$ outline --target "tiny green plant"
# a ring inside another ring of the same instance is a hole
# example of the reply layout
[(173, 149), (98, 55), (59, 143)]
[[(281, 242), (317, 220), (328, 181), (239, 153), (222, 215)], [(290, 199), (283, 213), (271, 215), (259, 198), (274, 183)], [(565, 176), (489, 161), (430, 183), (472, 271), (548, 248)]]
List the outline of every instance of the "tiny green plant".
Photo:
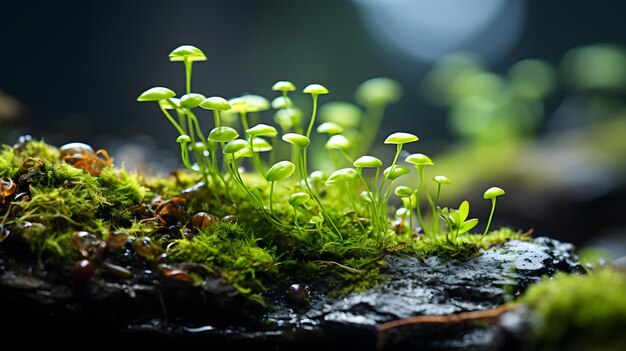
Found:
[(473, 228), (478, 224), (478, 219), (471, 219), (467, 220), (469, 213), (469, 202), (465, 199), (461, 204), (458, 209), (443, 208), (438, 210), (439, 215), (445, 222), (449, 230), (446, 234), (446, 239), (449, 244), (456, 245), (456, 240), (458, 236), (467, 232)]
[(298, 216), (297, 209), (305, 204), (311, 198), (309, 194), (304, 192), (296, 192), (289, 197), (289, 203), (292, 207), (294, 212), (294, 223), (296, 227), (296, 228), (300, 228), (298, 221)]
[[(423, 154), (420, 153), (416, 154), (412, 154), (406, 157), (405, 161), (409, 163), (414, 164), (419, 173), (419, 185), (417, 191), (417, 199), (418, 203), (417, 210), (418, 218), (422, 227), (422, 228), (426, 234), (426, 228), (425, 223), (422, 216), (419, 204), (421, 197), (422, 192), (424, 188), (424, 170), (426, 166), (434, 165), (433, 164), (432, 160), (427, 156)], [(430, 203), (434, 214), (435, 211), (434, 204)]]
[[(435, 176), (436, 191), (432, 195), (426, 182), (425, 169), (435, 165), (429, 156), (414, 152), (400, 160), (404, 148), (411, 148), (420, 139), (414, 134), (400, 131), (392, 133), (384, 140), (384, 144), (395, 145), (395, 153), (387, 166), (381, 159), (368, 153), (386, 106), (398, 100), (402, 94), (401, 86), (391, 79), (380, 77), (369, 79), (356, 89), (356, 100), (365, 110), (346, 102), (333, 101), (319, 106), (319, 96), (329, 94), (329, 90), (321, 84), (309, 84), (300, 92), (311, 96), (310, 118), (303, 121), (303, 110), (295, 104), (296, 85), (286, 80), (276, 81), (270, 89), (280, 94), (270, 101), (262, 95), (246, 94), (228, 99), (218, 96), (207, 96), (191, 90), (192, 63), (207, 60), (201, 50), (185, 44), (171, 52), (169, 59), (185, 63), (185, 94), (179, 97), (170, 88), (152, 87), (138, 97), (137, 101), (154, 101), (179, 134), (176, 140), (180, 145), (182, 163), (186, 169), (203, 177), (207, 187), (220, 186), (233, 207), (251, 208), (239, 199), (245, 199), (278, 231), (311, 231), (340, 240), (351, 240), (356, 235), (380, 239), (387, 244), (400, 241), (435, 240), (445, 236), (445, 243), (454, 247), (459, 236), (469, 233), (478, 223), (478, 219), (469, 219), (469, 201), (463, 201), (458, 209), (440, 207), (442, 187), (451, 183), (443, 174)], [(333, 168), (309, 170), (308, 155), (321, 157), (316, 147), (323, 145)], [(495, 208), (495, 198), (505, 193), (501, 188), (490, 188), (483, 197), (492, 201), (492, 208), (483, 237), (487, 235)], [(194, 111), (197, 107), (212, 113), (212, 124), (206, 135)], [(405, 177), (416, 182), (416, 186), (396, 185), (397, 180), (416, 171), (418, 177)], [(390, 213), (390, 196), (393, 190), (403, 205)], [(274, 109), (273, 117), (276, 127), (262, 120), (264, 111)], [(423, 203), (429, 207), (432, 223), (426, 224)], [(400, 216), (403, 225), (394, 227), (393, 215)], [(311, 142), (317, 135), (327, 138), (324, 143)], [(414, 211), (423, 234), (413, 225)], [(253, 126), (248, 119), (253, 113), (255, 118)], [(321, 123), (316, 123), (319, 107)], [(178, 120), (168, 112), (175, 110)], [(445, 228), (440, 228), (440, 220), (446, 224)], [(210, 192), (219, 197), (220, 191)], [(247, 165), (256, 170), (248, 172)], [(285, 185), (277, 188), (278, 181)], [(403, 224), (407, 216), (409, 225)], [(292, 209), (291, 216), (285, 207)]]
[(491, 200), (491, 204), (492, 204), (490, 213), (488, 221), (485, 230), (483, 234), (483, 237), (487, 234), (495, 211), (496, 202), (496, 198), (505, 194), (504, 190), (498, 187), (491, 187), (484, 192), (483, 198), (487, 200)]
[(295, 170), (295, 166), (292, 162), (288, 161), (280, 161), (272, 166), (266, 173), (265, 178), (270, 184), (270, 193), (269, 197), (270, 209), (271, 213), (274, 213), (273, 202), (275, 182), (281, 180), (287, 179), (293, 174)]

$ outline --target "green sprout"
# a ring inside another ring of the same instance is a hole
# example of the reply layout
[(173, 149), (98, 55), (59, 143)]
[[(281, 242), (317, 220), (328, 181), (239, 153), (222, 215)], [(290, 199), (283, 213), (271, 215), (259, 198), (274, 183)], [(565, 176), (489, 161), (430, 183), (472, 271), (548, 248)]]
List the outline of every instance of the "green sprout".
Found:
[(340, 134), (335, 134), (337, 135), (332, 135), (326, 143), (325, 148), (330, 151), (331, 150), (338, 150), (342, 156), (346, 159), (348, 163), (352, 163), (353, 161), (351, 157), (347, 154), (347, 150), (352, 146), (352, 143), (344, 136)]
[[(352, 168), (344, 168), (333, 172), (329, 176), (325, 183), (326, 186), (330, 186), (343, 184), (345, 187), (346, 193), (355, 214), (359, 212), (353, 198), (352, 194), (352, 190), (350, 187), (351, 182), (359, 176), (356, 170)], [(365, 233), (365, 229), (360, 221), (357, 222)]]
[(270, 106), (274, 109), (283, 109), (291, 107), (293, 103), (289, 97), (283, 96), (279, 96), (272, 100)]
[(317, 107), (318, 95), (326, 94), (330, 93), (327, 88), (319, 84), (310, 84), (303, 89), (303, 93), (311, 94), (313, 102), (312, 114), (306, 134), (306, 138), (310, 137), (311, 132), (313, 127), (317, 111)]
[(169, 106), (175, 105), (170, 99), (177, 95), (175, 92), (167, 88), (163, 87), (154, 87), (147, 90), (141, 94), (137, 99), (137, 101), (145, 102), (146, 101), (157, 101), (162, 112), (176, 129), (180, 135), (186, 134), (179, 124), (171, 115), (167, 110), (166, 105), (159, 102), (164, 101), (168, 101)]
[[(378, 189), (378, 198), (382, 199), (383, 186), (389, 178), (388, 175), (396, 176), (392, 181), (398, 177), (407, 173), (399, 174), (405, 172), (406, 167), (396, 165), (400, 153), (404, 144), (415, 142), (419, 140), (419, 138), (413, 134), (401, 132), (395, 132), (387, 137), (384, 142), (386, 144), (396, 144), (396, 152), (391, 165), (388, 169), (383, 172), (385, 176)], [(386, 210), (388, 195), (386, 195), (384, 200), (379, 203), (380, 208), (377, 210), (382, 214), (386, 213)], [(400, 171), (395, 169), (400, 166)], [(389, 194), (390, 190), (386, 193)]]
[(412, 209), (417, 205), (417, 201), (412, 199), (416, 198), (415, 197), (414, 190), (407, 186), (399, 186), (395, 189), (394, 193), (403, 200), (404, 208), (409, 212), (409, 218), (410, 228), (414, 227), (413, 226), (412, 215)]
[(212, 110), (214, 114), (214, 126), (216, 128), (221, 126), (220, 116), (220, 112), (230, 110), (231, 106), (226, 99), (217, 96), (213, 96), (208, 98), (201, 102), (199, 106), (205, 109)]
[(241, 125), (244, 131), (249, 129), (249, 126), (247, 116), (248, 113), (259, 112), (264, 111), (270, 108), (270, 104), (267, 99), (258, 95), (249, 94), (228, 100), (229, 105), (230, 104), (232, 112), (239, 113)]
[(331, 136), (342, 133), (345, 129), (340, 125), (336, 123), (332, 122), (323, 122), (318, 126), (316, 130), (318, 133), (322, 133), (327, 134)]
[(504, 190), (498, 187), (491, 187), (484, 192), (483, 198), (487, 200), (491, 200), (491, 205), (492, 203), (490, 215), (484, 232), (482, 236), (483, 237), (486, 235), (490, 226), (495, 209), (496, 203), (496, 199), (497, 197), (505, 194)]
[(181, 158), (185, 167), (190, 170), (194, 170), (189, 160), (187, 145), (191, 142), (191, 138), (187, 135), (185, 134), (180, 136), (175, 140), (180, 144), (181, 150)]
[[(278, 134), (277, 130), (273, 127), (265, 124), (259, 124), (255, 126), (246, 130), (246, 132), (253, 156), (253, 160), (258, 171), (263, 175), (263, 167), (261, 163), (260, 157), (256, 151), (261, 151), (257, 149), (255, 151), (255, 145), (261, 147), (263, 139), (259, 137), (269, 137), (273, 138)], [(263, 144), (263, 149), (268, 151), (271, 150), (271, 145), (269, 149)]]
[[(437, 205), (440, 198), (441, 192), (441, 186), (445, 184), (451, 184), (451, 182), (447, 177), (442, 175), (438, 175), (438, 176), (433, 177), (433, 181), (438, 184), (437, 185), (437, 190), (434, 202), (435, 206)], [(439, 225), (438, 216), (433, 213), (432, 217), (433, 221), (432, 228), (433, 233), (437, 233), (439, 230)]]
[(296, 146), (299, 153), (298, 161), (299, 167), (299, 171), (307, 192), (319, 206), (321, 214), (327, 222), (331, 224), (336, 234), (341, 237), (341, 233), (328, 214), (320, 200), (313, 192), (310, 186), (307, 175), (308, 174), (307, 170), (306, 149), (310, 144), (310, 139), (306, 136), (294, 133), (287, 133), (282, 136), (283, 140), (291, 144)]
[(309, 194), (304, 192), (295, 192), (297, 193), (292, 194), (289, 199), (289, 203), (292, 207), (294, 211), (294, 223), (297, 228), (299, 228), (297, 209), (299, 207), (305, 204), (311, 198)]
[[(419, 153), (417, 154), (412, 154), (406, 157), (405, 161), (408, 163), (414, 164), (419, 174), (419, 185), (417, 191), (417, 212), (419, 221), (422, 228), (425, 234), (427, 234), (425, 223), (422, 217), (420, 206), (421, 194), (424, 189), (424, 168), (429, 165), (433, 165), (432, 160), (427, 156), (423, 154)], [(430, 202), (432, 209), (432, 215), (434, 216), (436, 211), (434, 203)]]
[[(395, 154), (387, 168), (379, 158), (367, 154), (377, 131), (386, 106), (401, 99), (402, 89), (398, 83), (388, 78), (378, 77), (363, 82), (356, 90), (355, 99), (359, 106), (347, 102), (335, 101), (318, 106), (319, 95), (329, 94), (328, 89), (321, 84), (309, 84), (301, 92), (312, 96), (311, 118), (302, 128), (303, 114), (289, 94), (297, 89), (293, 83), (284, 80), (273, 83), (272, 90), (280, 93), (270, 101), (261, 95), (245, 94), (228, 100), (218, 96), (207, 97), (191, 91), (192, 62), (206, 60), (206, 56), (197, 48), (185, 44), (171, 52), (169, 60), (185, 62), (186, 93), (178, 99), (174, 91), (164, 87), (153, 87), (140, 95), (137, 101), (156, 101), (162, 111), (179, 133), (177, 140), (181, 148), (181, 158), (186, 169), (203, 175), (206, 185), (223, 185), (223, 189), (216, 189), (207, 201), (210, 207), (214, 201), (222, 201), (221, 194), (227, 195), (229, 209), (244, 211), (252, 206), (278, 231), (285, 232), (317, 230), (323, 237), (323, 246), (336, 240), (348, 246), (360, 226), (362, 233), (371, 233), (378, 245), (401, 242), (413, 245), (417, 240), (413, 226), (414, 208), (425, 240), (436, 240), (449, 249), (458, 249), (457, 238), (477, 225), (478, 219), (469, 219), (469, 202), (463, 201), (458, 209), (438, 208), (442, 185), (451, 183), (445, 175), (432, 178), (437, 185), (436, 193), (432, 197), (425, 181), (425, 167), (434, 164), (429, 157), (420, 153), (410, 154), (400, 162), (403, 146), (420, 140), (416, 135), (404, 132), (391, 133), (383, 143), (396, 145)], [(309, 174), (307, 158), (312, 146), (325, 146), (336, 170), (315, 170)], [(199, 108), (213, 111), (213, 126), (207, 137), (192, 109)], [(398, 179), (413, 172), (402, 161), (413, 165), (419, 176), (419, 183), (416, 187), (395, 186)], [(488, 232), (495, 209), (495, 197), (505, 194), (501, 188), (490, 188), (483, 197), (492, 200), (492, 208), (483, 238)], [(287, 197), (283, 189), (291, 189), (288, 204), (293, 208), (293, 221), (289, 213), (285, 214), (277, 201)], [(403, 205), (393, 214), (388, 206), (392, 190), (400, 199)], [(432, 224), (426, 225), (421, 203), (425, 197), (431, 208)], [(263, 123), (261, 112), (271, 108), (275, 110), (273, 117), (276, 127)], [(314, 125), (318, 134), (329, 136), (323, 145), (311, 139)], [(249, 161), (258, 172), (245, 172), (239, 166)], [(446, 223), (445, 241), (438, 239), (445, 234), (439, 228), (442, 219)], [(343, 205), (351, 208), (347, 214), (337, 214)], [(306, 213), (310, 217), (306, 229), (301, 221)], [(274, 141), (279, 133), (278, 127), (284, 143)], [(277, 187), (277, 181), (285, 181), (285, 187)], [(318, 107), (321, 123), (316, 123)], [(176, 112), (178, 119), (172, 117), (171, 110)], [(297, 178), (287, 181), (296, 172)], [(254, 116), (259, 120), (249, 124)], [(353, 222), (346, 220), (349, 214)], [(218, 165), (220, 154), (222, 163)]]
[(293, 174), (295, 170), (295, 166), (292, 162), (288, 161), (280, 161), (272, 166), (266, 173), (265, 178), (270, 184), (270, 193), (269, 198), (270, 208), (270, 212), (274, 214), (273, 205), (273, 196), (275, 184), (276, 181), (283, 180), (289, 178)]
[(458, 210), (445, 208), (438, 208), (438, 214), (445, 222), (448, 228), (448, 232), (446, 232), (446, 241), (452, 245), (456, 245), (456, 240), (458, 236), (467, 232), (473, 228), (478, 224), (478, 219), (471, 219), (467, 220), (469, 213), (469, 202), (465, 199), (460, 205)]
[[(365, 155), (355, 160), (353, 164), (357, 171), (357, 173), (366, 190), (361, 195), (361, 199), (365, 201), (371, 208), (371, 216), (378, 231), (384, 231), (383, 221), (381, 221), (378, 214), (379, 204), (375, 197), (374, 197), (371, 189), (376, 189), (375, 188), (378, 181), (380, 170), (383, 164), (381, 160), (373, 156)], [(363, 169), (370, 168), (375, 169), (375, 176), (370, 189), (370, 187), (363, 176)]]
[(194, 61), (204, 61), (208, 59), (201, 50), (193, 46), (187, 45), (182, 45), (172, 51), (169, 55), (170, 61), (183, 61), (185, 66), (186, 78), (186, 92), (188, 95), (191, 91), (191, 85), (192, 65)]

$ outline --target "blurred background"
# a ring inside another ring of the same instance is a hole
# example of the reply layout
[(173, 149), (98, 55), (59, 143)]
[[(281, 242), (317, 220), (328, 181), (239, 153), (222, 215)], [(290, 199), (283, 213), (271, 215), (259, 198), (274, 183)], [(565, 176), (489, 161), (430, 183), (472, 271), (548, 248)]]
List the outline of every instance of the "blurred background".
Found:
[[(21, 134), (29, 134), (58, 146), (73, 140), (108, 150), (117, 164), (146, 172), (167, 173), (179, 166), (177, 135), (154, 104), (138, 103), (136, 97), (151, 86), (167, 86), (180, 94), (184, 91), (184, 65), (167, 60), (169, 52), (181, 44), (195, 45), (204, 51), (209, 61), (194, 64), (192, 89), (207, 96), (233, 97), (248, 93), (275, 98), (270, 86), (278, 80), (290, 80), (300, 89), (311, 83), (323, 83), (332, 93), (320, 98), (320, 103), (345, 102), (359, 107), (354, 94), (360, 83), (374, 77), (389, 77), (402, 86), (401, 99), (388, 105), (371, 154), (387, 159), (393, 156), (393, 147), (381, 143), (388, 134), (401, 130), (419, 135), (420, 141), (405, 148), (409, 153), (420, 152), (430, 155), (436, 165), (427, 169), (427, 176), (447, 175), (453, 183), (443, 188), (442, 201), (446, 206), (456, 206), (464, 199), (470, 200), (473, 215), (484, 225), (491, 205), (481, 195), (489, 186), (501, 186), (508, 193), (498, 200), (493, 226), (505, 225), (570, 242), (580, 247), (602, 247), (615, 257), (626, 255), (626, 34), (623, 18), (626, 3), (615, 1), (581, 1), (556, 2), (491, 0), (456, 0), (186, 1), (179, 4), (159, 0), (136, 2), (122, 1), (6, 2), (0, 5), (0, 143), (13, 145)], [(307, 95), (294, 94), (293, 98), (303, 109), (307, 119), (311, 107)], [(259, 116), (266, 123), (272, 123), (273, 110)]]

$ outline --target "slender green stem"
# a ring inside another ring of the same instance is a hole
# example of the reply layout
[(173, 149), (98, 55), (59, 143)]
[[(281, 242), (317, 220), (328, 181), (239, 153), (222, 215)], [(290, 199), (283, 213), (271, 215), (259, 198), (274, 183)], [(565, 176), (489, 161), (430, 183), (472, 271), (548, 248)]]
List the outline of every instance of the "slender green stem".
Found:
[(317, 101), (318, 95), (316, 94), (312, 94), (313, 103), (312, 114), (307, 131), (306, 136), (308, 138), (310, 138), (310, 136), (314, 123), (316, 115), (317, 105)]
[(240, 175), (234, 160), (229, 163), (229, 169), (233, 177), (237, 182), (244, 190), (251, 199), (256, 203), (260, 210), (267, 219), (273, 224), (280, 228), (285, 228), (284, 224), (279, 221), (274, 219), (272, 215), (268, 213), (264, 207), (262, 202), (248, 189)]
[(409, 232), (412, 233), (413, 231), (413, 217), (412, 213), (413, 213), (412, 205), (412, 200), (410, 196), (409, 196), (408, 200), (409, 204), (409, 225), (410, 227)]
[[(392, 164), (390, 168), (389, 174), (393, 174), (396, 164), (402, 148), (402, 144), (397, 144), (397, 149)], [(387, 207), (387, 203), (385, 199), (378, 204), (379, 208), (378, 210), (381, 216), (386, 219), (387, 217), (386, 211)], [(378, 196), (380, 200), (383, 200), (383, 187), (388, 178), (389, 177), (385, 176), (380, 185), (378, 192)], [(391, 185), (388, 186), (391, 187)]]
[(492, 206), (489, 218), (484, 232), (481, 238), (481, 240), (485, 237), (488, 232), (492, 219), (495, 209), (496, 203), (496, 199), (495, 197), (491, 199), (492, 201)]
[(296, 228), (300, 228), (298, 221), (298, 216), (297, 211), (295, 206), (293, 207), (294, 215), (294, 221)]
[(439, 220), (438, 215), (436, 211), (436, 205), (438, 202), (440, 197), (441, 189), (441, 185), (442, 184), (438, 183), (437, 190), (434, 202), (432, 218), (432, 223), (431, 230), (434, 234), (439, 232)]
[(240, 112), (240, 119), (241, 123), (244, 133), (249, 129), (249, 125), (248, 124), (246, 112)]
[(275, 185), (275, 181), (271, 181), (270, 184), (270, 193), (269, 197), (270, 213), (274, 214), (273, 203), (273, 196)]
[(324, 208), (319, 198), (312, 191), (308, 181), (306, 166), (306, 148), (303, 148), (300, 157), (300, 163), (302, 178), (308, 193), (314, 200), (318, 205), (320, 207), (320, 211), (322, 215), (331, 225), (337, 235), (341, 238), (342, 234), (332, 220)]
[[(196, 116), (191, 110), (187, 110), (186, 112), (190, 117), (192, 121), (193, 127), (194, 128), (196, 133), (200, 140), (202, 140), (205, 144), (207, 143), (207, 139), (205, 137), (199, 124), (199, 122)], [(192, 129), (191, 125), (189, 128)]]
[(191, 165), (190, 162), (187, 147), (186, 143), (181, 143), (180, 148), (181, 146), (181, 158), (183, 163), (186, 168), (190, 170), (195, 172), (195, 171)]
[[(402, 226), (404, 226), (406, 217), (406, 213), (407, 211), (404, 212), (402, 216), (401, 221)], [(409, 236), (412, 231), (411, 228), (409, 228)], [(411, 212), (409, 211), (408, 211), (409, 213)], [(411, 223), (410, 226), (412, 225)], [(401, 234), (400, 232), (399, 234)]]
[(346, 182), (345, 185), (347, 193), (346, 193), (350, 201), (353, 211), (354, 209), (355, 214), (357, 217), (357, 222), (361, 228), (364, 233), (367, 231), (359, 219), (357, 206), (356, 205), (354, 201), (352, 191), (350, 187), (348, 182)]
[(187, 115), (182, 111), (178, 109), (176, 109), (176, 112), (178, 117), (178, 121), (181, 127), (185, 132), (188, 136), (190, 133), (190, 132), (187, 125)]
[(261, 176), (263, 178), (265, 174), (265, 170), (263, 168), (260, 158), (259, 153), (255, 152), (254, 150), (253, 137), (249, 135), (248, 141), (250, 146), (250, 150), (252, 154), (253, 164), (254, 162), (255, 167)]
[(421, 195), (423, 187), (424, 169), (425, 165), (420, 165), (418, 166), (419, 176), (420, 181), (417, 192), (416, 208), (419, 222), (425, 235), (428, 235), (426, 228), (426, 226), (422, 216), (420, 207)]
[(217, 128), (221, 126), (220, 117), (220, 112), (219, 110), (215, 110), (213, 111), (214, 117), (214, 127)]
[(193, 63), (188, 57), (184, 57), (184, 61), (186, 73), (186, 92), (188, 95), (191, 91), (191, 83), (192, 67), (192, 63)]
[[(365, 180), (362, 173), (362, 169), (361, 168), (357, 168), (357, 172), (361, 181), (364, 185), (365, 189), (370, 196), (372, 202), (369, 205), (371, 211), (370, 216), (373, 222), (373, 227), (377, 229), (378, 230), (382, 228), (382, 226), (378, 217), (376, 214), (376, 203), (372, 196), (374, 196), (371, 191), (370, 188)], [(374, 182), (374, 187), (376, 186), (376, 182)], [(377, 174), (379, 169), (377, 167)]]
[(351, 164), (354, 162), (354, 161), (351, 156), (347, 154), (345, 150), (341, 149), (340, 148), (340, 152), (350, 165)]
[(178, 123), (164, 107), (159, 104), (159, 106), (161, 110), (163, 113), (177, 130), (178, 131), (180, 135), (182, 135), (186, 134), (185, 132)]

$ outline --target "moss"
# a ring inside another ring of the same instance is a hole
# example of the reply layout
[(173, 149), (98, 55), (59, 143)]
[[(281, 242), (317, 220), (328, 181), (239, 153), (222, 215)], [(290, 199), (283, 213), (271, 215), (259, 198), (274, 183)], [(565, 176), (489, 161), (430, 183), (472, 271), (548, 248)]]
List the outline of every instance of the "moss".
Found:
[(97, 179), (100, 183), (104, 195), (109, 203), (117, 207), (128, 207), (138, 203), (148, 201), (153, 195), (149, 188), (143, 185), (144, 182), (139, 173), (130, 173), (124, 168), (107, 167), (102, 170)]
[(603, 267), (584, 275), (568, 275), (559, 273), (532, 286), (515, 302), (529, 305), (534, 316), (533, 331), (533, 339), (539, 349), (545, 350), (564, 349), (591, 350), (623, 350), (626, 340), (624, 333), (626, 329), (626, 272)]
[(226, 222), (218, 222), (205, 230), (200, 232), (190, 240), (186, 239), (177, 240), (177, 244), (168, 252), (173, 262), (191, 262), (204, 264), (211, 271), (219, 273), (226, 283), (230, 284), (242, 294), (248, 295), (265, 290), (261, 280), (263, 273), (275, 272), (277, 261), (272, 249), (262, 248), (257, 245), (257, 239), (251, 230), (245, 230), (242, 226)]
[(60, 154), (57, 148), (48, 144), (42, 140), (32, 140), (19, 145), (15, 148), (9, 145), (2, 145), (2, 148), (0, 152), (0, 178), (14, 178), (23, 162), (27, 159), (32, 157), (53, 160), (57, 160)]
[[(391, 233), (383, 235), (373, 232), (367, 221), (357, 218), (344, 201), (336, 201), (343, 192), (331, 191), (320, 196), (330, 216), (339, 229), (340, 234), (330, 229), (322, 216), (315, 216), (315, 206), (311, 203), (299, 210), (302, 225), (277, 228), (259, 211), (258, 206), (231, 181), (224, 187), (221, 181), (208, 177), (209, 187), (199, 182), (200, 176), (186, 171), (176, 171), (166, 176), (152, 177), (130, 172), (123, 167), (105, 167), (97, 177), (61, 161), (57, 149), (40, 141), (29, 141), (16, 149), (4, 147), (0, 160), (0, 171), (17, 181), (19, 190), (30, 193), (30, 201), (13, 202), (0, 208), (3, 224), (17, 226), (38, 256), (50, 260), (70, 262), (78, 258), (77, 250), (71, 246), (70, 237), (74, 231), (87, 231), (103, 239), (116, 230), (124, 230), (136, 238), (149, 237), (156, 246), (165, 247), (174, 240), (177, 244), (166, 251), (172, 263), (193, 262), (202, 264), (244, 295), (259, 302), (266, 285), (279, 275), (286, 281), (312, 281), (323, 278), (335, 294), (363, 291), (385, 280), (381, 271), (385, 254), (425, 257), (435, 255), (447, 259), (463, 259), (479, 255), (481, 250), (511, 239), (533, 240), (527, 236), (506, 228), (491, 232), (486, 236), (463, 234), (451, 245), (442, 233), (426, 238), (408, 237)], [(154, 218), (152, 201), (174, 199), (180, 202), (181, 233), (186, 230), (196, 234), (191, 240), (173, 234)], [(293, 223), (293, 211), (287, 200), (299, 184), (281, 180), (275, 190), (275, 217), (287, 223)], [(235, 223), (220, 221), (206, 230), (197, 231), (186, 219), (201, 211), (221, 217), (235, 215)], [(268, 183), (257, 174), (243, 173), (242, 177), (256, 197), (266, 199), (269, 195)]]

